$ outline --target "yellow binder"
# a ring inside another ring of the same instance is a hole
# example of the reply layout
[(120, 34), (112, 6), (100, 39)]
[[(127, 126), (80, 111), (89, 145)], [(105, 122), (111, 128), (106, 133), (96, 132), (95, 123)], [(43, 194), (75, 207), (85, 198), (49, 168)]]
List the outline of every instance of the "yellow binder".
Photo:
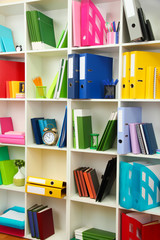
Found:
[(151, 65), (152, 63), (152, 66), (160, 66), (160, 53), (150, 52), (137, 51), (133, 51), (132, 53), (131, 51), (130, 68), (130, 98), (137, 99), (143, 99), (145, 98), (146, 80), (146, 73), (147, 67)]
[(37, 177), (28, 176), (27, 179), (27, 183), (38, 184), (47, 186), (59, 188), (63, 188), (66, 187), (66, 182), (63, 181), (50, 179)]
[(148, 99), (153, 99), (154, 89), (154, 71), (155, 67), (151, 66), (148, 66), (146, 72), (146, 83), (145, 98)]
[(66, 196), (66, 188), (62, 188), (46, 187), (41, 185), (29, 184), (27, 183), (25, 187), (25, 191), (28, 193), (40, 195), (52, 197), (57, 198), (64, 198), (62, 197)]
[(124, 52), (123, 55), (123, 64), (122, 73), (122, 77), (121, 96), (122, 99), (126, 99), (130, 98), (130, 52)]

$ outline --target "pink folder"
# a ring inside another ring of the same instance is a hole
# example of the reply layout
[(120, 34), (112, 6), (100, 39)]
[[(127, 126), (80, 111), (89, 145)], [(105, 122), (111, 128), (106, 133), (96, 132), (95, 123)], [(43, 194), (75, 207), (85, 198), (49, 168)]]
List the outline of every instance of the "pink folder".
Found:
[(22, 135), (6, 134), (1, 134), (0, 137), (0, 143), (16, 144), (23, 145), (25, 144), (25, 136), (24, 134)]
[(131, 143), (132, 153), (137, 154), (141, 153), (139, 144), (138, 139), (136, 128), (136, 124), (138, 123), (130, 123), (129, 125), (130, 135)]
[(77, 47), (81, 46), (81, 2), (79, 1), (72, 1), (72, 18), (73, 34), (73, 47)]
[(91, 0), (81, 0), (81, 42), (82, 46), (90, 46), (107, 44), (107, 31), (105, 25), (105, 21), (101, 14), (97, 8), (93, 3)]
[(9, 131), (13, 131), (13, 125), (11, 117), (1, 117), (0, 120), (0, 124), (1, 134), (5, 134), (4, 133)]

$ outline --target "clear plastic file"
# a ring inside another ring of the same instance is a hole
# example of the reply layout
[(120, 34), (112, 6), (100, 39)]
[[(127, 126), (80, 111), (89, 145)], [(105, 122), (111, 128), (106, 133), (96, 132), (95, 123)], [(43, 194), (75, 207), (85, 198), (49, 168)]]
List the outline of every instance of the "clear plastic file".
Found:
[(151, 165), (144, 163), (142, 164), (134, 162), (133, 163), (121, 162), (120, 165), (120, 205), (125, 208), (130, 209), (128, 208), (133, 208), (139, 211), (142, 211), (150, 209), (156, 207), (160, 205), (160, 173), (159, 175), (160, 169), (160, 164), (155, 164)]

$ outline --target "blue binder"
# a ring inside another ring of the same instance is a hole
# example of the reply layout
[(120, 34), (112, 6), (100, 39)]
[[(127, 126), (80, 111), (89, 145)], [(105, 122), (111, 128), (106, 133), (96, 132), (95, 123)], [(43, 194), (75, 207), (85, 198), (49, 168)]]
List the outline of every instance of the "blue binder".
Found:
[(80, 68), (79, 89), (79, 98), (84, 99), (99, 99), (104, 98), (104, 81), (111, 82), (112, 80), (112, 76), (113, 58), (93, 54), (85, 53), (84, 54), (80, 54)]
[(79, 54), (69, 54), (68, 57), (68, 98), (73, 99), (78, 99), (79, 97)]
[(130, 152), (131, 152), (130, 131), (129, 133), (129, 123), (138, 123), (142, 122), (142, 108), (140, 107), (119, 107), (118, 110), (118, 127), (117, 146), (117, 150), (118, 154), (126, 154)]
[(67, 146), (67, 107), (66, 105), (64, 118), (63, 122), (61, 132), (57, 145), (59, 148), (62, 148)]
[(15, 51), (15, 49), (13, 41), (12, 33), (11, 29), (8, 28), (4, 26), (0, 25), (0, 52), (11, 52)]

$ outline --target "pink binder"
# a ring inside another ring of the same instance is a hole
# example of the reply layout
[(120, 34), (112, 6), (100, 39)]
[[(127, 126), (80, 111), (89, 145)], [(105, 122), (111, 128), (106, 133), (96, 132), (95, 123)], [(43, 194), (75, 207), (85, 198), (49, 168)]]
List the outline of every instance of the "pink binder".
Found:
[(107, 31), (105, 25), (105, 21), (101, 14), (97, 8), (92, 2), (91, 0), (81, 0), (81, 42), (82, 46), (89, 46), (98, 45), (102, 45), (107, 43)]
[(73, 47), (77, 47), (81, 46), (81, 2), (79, 1), (72, 1), (72, 18), (73, 34)]
[(129, 125), (130, 135), (131, 143), (132, 153), (137, 154), (141, 153), (139, 144), (137, 135), (136, 126), (137, 123), (130, 123)]

